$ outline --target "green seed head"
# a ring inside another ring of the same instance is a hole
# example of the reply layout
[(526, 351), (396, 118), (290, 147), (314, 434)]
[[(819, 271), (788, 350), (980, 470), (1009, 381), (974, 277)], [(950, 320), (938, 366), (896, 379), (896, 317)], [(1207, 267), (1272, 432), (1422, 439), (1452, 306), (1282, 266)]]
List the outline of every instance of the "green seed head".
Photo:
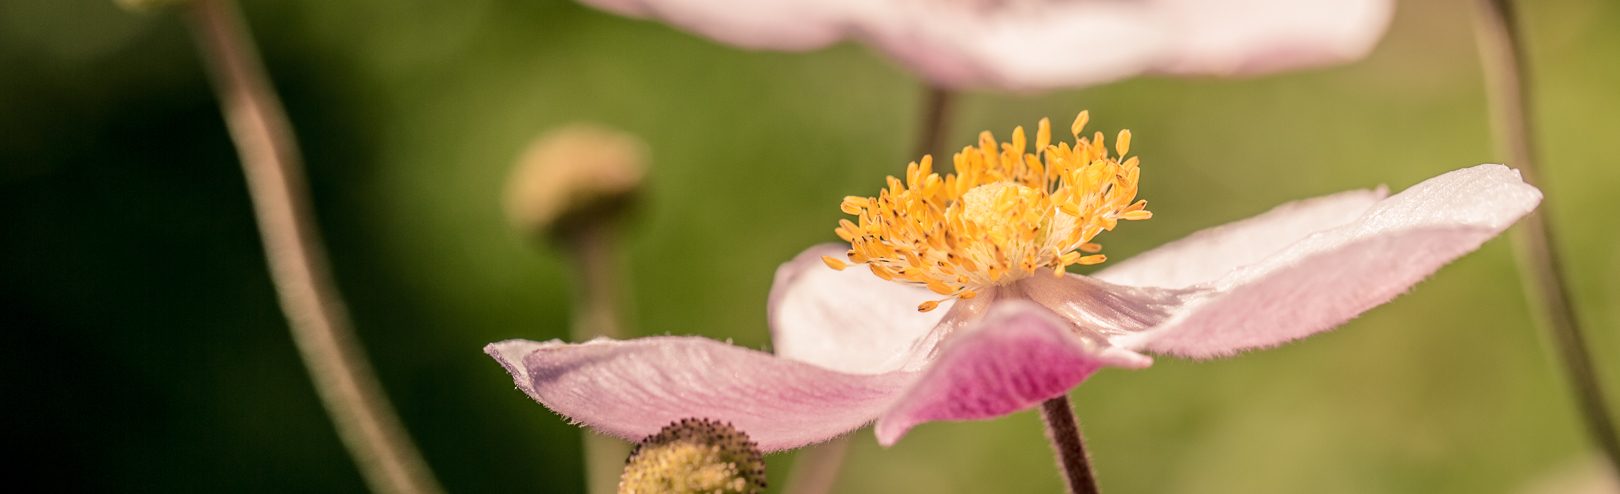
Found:
[(756, 444), (746, 435), (726, 423), (708, 419), (688, 418), (672, 423), (636, 445), (629, 458), (619, 485), (619, 494), (758, 494), (764, 492), (766, 484), (764, 462)]

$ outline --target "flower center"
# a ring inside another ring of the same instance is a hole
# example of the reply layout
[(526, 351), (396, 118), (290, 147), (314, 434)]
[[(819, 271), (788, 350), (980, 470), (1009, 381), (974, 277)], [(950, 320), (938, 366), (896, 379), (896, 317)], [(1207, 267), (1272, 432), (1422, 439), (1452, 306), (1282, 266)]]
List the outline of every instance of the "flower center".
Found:
[[(981, 133), (978, 145), (966, 147), (952, 157), (955, 171), (942, 177), (933, 171), (931, 155), (908, 165), (905, 180), (890, 176), (876, 197), (846, 196), (840, 209), (856, 217), (856, 221), (842, 220), (835, 232), (851, 245), (847, 261), (865, 265), (879, 278), (925, 287), (947, 298), (922, 303), (917, 309), (928, 312), (950, 297), (971, 298), (984, 289), (1004, 285), (1043, 271), (1062, 277), (1068, 266), (1096, 264), (1106, 260), (1092, 239), (1103, 231), (1112, 230), (1120, 220), (1141, 220), (1151, 218), (1145, 202), (1135, 200), (1140, 169), (1137, 157), (1123, 158), (1129, 151), (1131, 132), (1122, 129), (1115, 143), (1116, 156), (1110, 154), (1100, 131), (1089, 138), (1079, 137), (1090, 115), (1082, 111), (1070, 128), (1076, 143), (1051, 144), (1050, 121), (1040, 120), (1033, 153), (1028, 151), (1024, 128), (1015, 128), (1010, 142), (1000, 143), (988, 132)], [(846, 261), (826, 256), (822, 260), (835, 270), (847, 267)]]

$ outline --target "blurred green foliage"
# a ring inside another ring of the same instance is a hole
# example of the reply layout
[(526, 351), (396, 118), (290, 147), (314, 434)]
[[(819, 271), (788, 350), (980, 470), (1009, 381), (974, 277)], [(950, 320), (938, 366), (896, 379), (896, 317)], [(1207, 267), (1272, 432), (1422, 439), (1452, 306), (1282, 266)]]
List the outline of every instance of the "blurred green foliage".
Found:
[[(652, 150), (651, 190), (629, 234), (636, 334), (698, 334), (765, 348), (764, 300), (775, 266), (809, 245), (831, 239), (840, 196), (870, 193), (909, 159), (922, 92), (905, 73), (856, 44), (807, 54), (745, 53), (654, 24), (617, 18), (559, 0), (349, 1), (246, 1), (247, 13), (305, 148), (321, 225), (362, 338), (407, 424), (448, 488), (471, 492), (574, 492), (583, 488), (577, 429), (524, 397), (479, 347), (497, 339), (565, 337), (569, 290), (560, 252), (533, 249), (505, 227), (497, 199), (509, 166), (528, 140), (549, 127), (584, 119), (640, 133)], [(21, 449), (20, 479), (62, 490), (300, 492), (355, 491), (364, 488), (325, 418), (290, 343), (269, 284), (237, 163), (183, 25), (174, 13), (127, 14), (107, 0), (5, 0), (0, 7), (0, 290), (7, 449)], [(1506, 241), (1493, 241), (1403, 297), (1332, 333), (1269, 351), (1208, 363), (1163, 358), (1150, 371), (1104, 371), (1073, 393), (1104, 487), (1114, 492), (1510, 492), (1587, 454), (1580, 423), (1523, 301)], [(1296, 198), (1386, 183), (1397, 189), (1448, 170), (1493, 160), (1471, 29), (1471, 1), (1403, 3), (1390, 34), (1369, 60), (1340, 68), (1245, 80), (1145, 78), (1091, 89), (1037, 95), (969, 94), (949, 142), (1091, 108), (1094, 129), (1132, 128), (1155, 220), (1126, 225), (1102, 238), (1114, 258)], [(1620, 225), (1619, 212), (1620, 4), (1593, 0), (1547, 0), (1525, 9), (1548, 178), (1544, 188), (1563, 236), (1576, 295), (1611, 396), (1620, 395)], [(859, 431), (839, 492), (1052, 492), (1061, 486), (1034, 413), (994, 421), (925, 425), (889, 450)], [(785, 480), (791, 455), (770, 458), (772, 480)]]

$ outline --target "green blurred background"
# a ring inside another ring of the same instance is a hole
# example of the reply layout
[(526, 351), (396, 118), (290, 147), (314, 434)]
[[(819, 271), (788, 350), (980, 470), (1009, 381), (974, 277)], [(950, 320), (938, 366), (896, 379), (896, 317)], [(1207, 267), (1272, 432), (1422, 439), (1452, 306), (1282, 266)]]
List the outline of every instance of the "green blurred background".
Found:
[[(509, 165), (532, 137), (555, 125), (586, 119), (631, 130), (648, 140), (654, 163), (647, 200), (628, 232), (635, 334), (698, 334), (766, 348), (765, 298), (775, 265), (831, 235), (842, 195), (872, 193), (910, 158), (922, 91), (907, 74), (857, 44), (807, 54), (747, 53), (654, 24), (613, 17), (562, 0), (248, 1), (245, 9), (306, 152), (320, 224), (364, 343), (403, 418), (448, 489), (466, 492), (575, 492), (583, 489), (578, 430), (523, 396), (479, 348), (497, 339), (566, 337), (569, 273), (558, 250), (532, 248), (505, 227), (498, 200)], [(26, 453), (11, 475), (64, 490), (131, 491), (344, 492), (363, 490), (296, 357), (268, 280), (236, 158), (184, 27), (174, 14), (129, 15), (105, 0), (0, 0), (0, 285), (7, 448)], [(1209, 363), (1163, 358), (1149, 371), (1105, 371), (1072, 393), (1103, 484), (1110, 492), (1513, 492), (1586, 460), (1588, 449), (1565, 383), (1532, 323), (1506, 242), (1497, 239), (1402, 297), (1340, 329), (1277, 349)], [(1297, 198), (1386, 183), (1397, 189), (1449, 170), (1494, 160), (1472, 32), (1472, 1), (1402, 3), (1388, 37), (1366, 61), (1339, 68), (1244, 80), (1145, 78), (1090, 89), (1031, 96), (973, 93), (963, 101), (949, 142), (1091, 108), (1094, 129), (1132, 128), (1155, 220), (1126, 225), (1102, 238), (1115, 258)], [(1594, 0), (1550, 0), (1524, 3), (1553, 221), (1562, 230), (1575, 293), (1611, 396), (1620, 394), (1620, 218), (1620, 150), (1620, 3)], [(892, 449), (878, 447), (869, 430), (857, 431), (840, 492), (1055, 492), (1062, 486), (1034, 412), (993, 421), (925, 424)], [(791, 454), (770, 459), (773, 482), (785, 480)]]

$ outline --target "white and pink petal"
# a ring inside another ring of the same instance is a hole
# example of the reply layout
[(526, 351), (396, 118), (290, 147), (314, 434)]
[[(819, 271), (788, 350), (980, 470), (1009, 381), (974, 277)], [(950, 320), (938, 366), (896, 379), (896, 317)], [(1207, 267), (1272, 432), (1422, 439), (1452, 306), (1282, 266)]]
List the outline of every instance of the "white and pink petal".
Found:
[(950, 312), (952, 301), (933, 311), (922, 314), (915, 309), (919, 303), (939, 297), (925, 289), (882, 280), (860, 265), (840, 271), (831, 269), (821, 261), (822, 255), (844, 260), (848, 245), (823, 244), (810, 248), (779, 268), (771, 289), (767, 310), (776, 355), (848, 373), (885, 373), (921, 363), (915, 353), (923, 349), (917, 343)]
[(484, 350), (508, 370), (520, 390), (556, 413), (602, 433), (637, 442), (672, 421), (692, 417), (725, 420), (751, 436), (765, 452), (789, 449), (824, 441), (864, 426), (888, 408), (899, 392), (915, 378), (909, 373), (858, 375), (837, 372), (700, 337), (654, 337), (623, 341), (602, 339), (580, 344), (510, 340), (489, 344)]
[(1022, 410), (1063, 394), (1103, 367), (1143, 368), (1151, 364), (1151, 358), (1125, 349), (1110, 346), (1105, 340), (1084, 335), (1068, 322), (1034, 302), (1012, 299), (995, 302), (980, 322), (946, 340), (933, 362), (878, 420), (875, 431), (881, 444), (891, 445), (917, 424), (939, 420), (973, 420), (993, 418)]
[[(1148, 330), (1112, 338), (1114, 344), (1128, 348), (1198, 358), (1223, 356), (1247, 349), (1273, 346), (1335, 327), (1378, 305), (1388, 302), (1454, 259), (1478, 248), (1536, 207), (1542, 196), (1539, 190), (1523, 182), (1518, 172), (1499, 165), (1480, 165), (1437, 176), (1373, 204), (1353, 220), (1304, 236), (1259, 260), (1192, 287), (1206, 292), (1161, 324)], [(1297, 230), (1260, 228), (1254, 223), (1235, 229), (1291, 236)], [(1198, 251), (1198, 242), (1172, 243), (1173, 250), (1189, 253)], [(1177, 270), (1141, 265), (1130, 268), (1135, 272), (1171, 273)], [(1196, 236), (1210, 242), (1233, 239), (1228, 232)], [(1275, 210), (1263, 224), (1287, 223)], [(1299, 208), (1294, 213), (1316, 215), (1315, 208)], [(1358, 201), (1332, 195), (1332, 202), (1354, 203)], [(1164, 262), (1184, 262), (1168, 256), (1156, 258)], [(1257, 238), (1257, 245), (1272, 244), (1268, 239)]]

